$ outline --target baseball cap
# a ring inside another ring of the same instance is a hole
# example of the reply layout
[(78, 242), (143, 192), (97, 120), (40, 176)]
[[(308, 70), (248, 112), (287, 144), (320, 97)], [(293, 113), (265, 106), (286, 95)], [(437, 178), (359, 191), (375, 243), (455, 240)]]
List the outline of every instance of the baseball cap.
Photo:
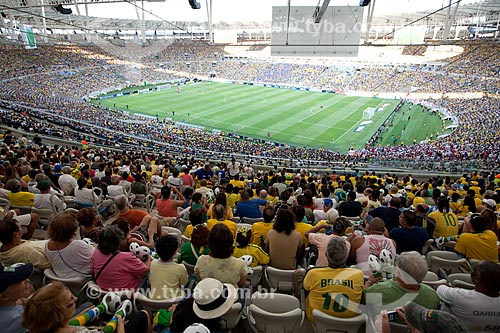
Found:
[(427, 333), (446, 333), (467, 332), (466, 327), (453, 315), (447, 312), (436, 310), (430, 310), (423, 307), (414, 302), (411, 302), (405, 306), (405, 315), (406, 319), (410, 325), (417, 329)]
[(10, 266), (6, 266), (0, 265), (0, 293), (2, 293), (9, 287), (16, 284), (21, 282), (29, 278), (33, 272), (34, 269), (31, 263), (25, 264), (15, 264)]
[(324, 198), (326, 199), (323, 199), (323, 202), (324, 206), (333, 206), (333, 202), (332, 199), (328, 198)]
[(36, 187), (40, 190), (45, 190), (49, 189), (51, 184), (50, 180), (45, 179), (38, 182)]
[(56, 164), (54, 167), (54, 171), (57, 172), (61, 171), (62, 167), (62, 165), (60, 164)]
[(486, 204), (492, 208), (496, 210), (497, 205), (495, 200), (491, 199), (483, 199), (482, 202)]

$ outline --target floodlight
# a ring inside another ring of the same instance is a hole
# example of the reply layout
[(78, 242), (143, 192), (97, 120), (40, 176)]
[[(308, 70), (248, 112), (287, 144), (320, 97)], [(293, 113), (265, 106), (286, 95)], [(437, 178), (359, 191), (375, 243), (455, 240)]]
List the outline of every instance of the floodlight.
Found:
[(200, 9), (201, 7), (201, 3), (200, 5), (199, 1), (195, 0), (188, 0), (190, 5), (192, 9)]
[(72, 9), (68, 8), (65, 8), (61, 5), (63, 4), (60, 4), (54, 7), (53, 7), (56, 11), (62, 14), (63, 14), (67, 15), (72, 14)]
[(360, 6), (368, 6), (370, 4), (371, 0), (360, 0)]

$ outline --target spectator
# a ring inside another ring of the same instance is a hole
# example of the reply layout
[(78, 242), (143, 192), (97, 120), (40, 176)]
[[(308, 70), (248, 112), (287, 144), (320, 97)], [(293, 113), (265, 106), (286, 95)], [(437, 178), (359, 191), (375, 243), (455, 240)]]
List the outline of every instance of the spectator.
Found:
[(119, 212), (116, 216), (116, 219), (121, 218), (125, 218), (128, 222), (131, 228), (131, 232), (136, 232), (142, 234), (143, 240), (152, 246), (154, 246), (154, 237), (162, 234), (161, 227), (160, 223), (158, 218), (151, 215), (143, 211), (139, 210), (132, 209), (131, 205), (128, 202), (128, 198), (124, 195), (120, 195), (115, 199), (115, 203), (117, 208)]
[(252, 230), (244, 227), (239, 227), (238, 232), (236, 238), (236, 245), (233, 252), (233, 257), (240, 258), (245, 255), (250, 255), (253, 259), (250, 267), (265, 265), (269, 264), (269, 256), (259, 245), (250, 244), (250, 240), (252, 236)]
[(422, 254), (422, 250), (425, 243), (429, 238), (427, 231), (423, 228), (415, 226), (416, 220), (416, 214), (411, 211), (404, 211), (399, 217), (400, 224), (400, 228), (395, 228), (390, 232), (390, 236), (396, 243), (396, 249), (398, 254), (405, 252), (411, 251), (415, 251)]
[(33, 286), (29, 279), (33, 272), (34, 268), (30, 262), (26, 264), (19, 264), (12, 266), (6, 266), (0, 265), (0, 327), (2, 327), (2, 332), (7, 333), (23, 333), (27, 330), (21, 326), (22, 316), (24, 309), (22, 302), (25, 299), (34, 291)]
[[(93, 331), (84, 327), (79, 327), (69, 326), (69, 322), (75, 314), (77, 299), (66, 286), (60, 282), (53, 282), (37, 290), (28, 300), (25, 307), (22, 322), (22, 326), (28, 329), (30, 333), (42, 333), (51, 332), (55, 333), (74, 332), (89, 333)], [(151, 332), (151, 327), (147, 311), (143, 311), (131, 316), (127, 324), (124, 324), (124, 320), (121, 316), (117, 315), (117, 333), (134, 332)]]
[[(312, 313), (313, 309), (319, 310), (329, 315), (342, 318), (350, 318), (358, 315), (358, 306), (360, 303), (363, 291), (364, 278), (361, 270), (354, 268), (345, 268), (348, 252), (346, 244), (343, 239), (334, 237), (329, 240), (326, 251), (326, 255), (328, 262), (328, 267), (315, 267), (309, 270), (305, 276), (304, 281), (304, 289), (309, 292), (306, 301), (306, 311), (307, 317), (311, 322), (315, 321)], [(333, 301), (330, 297), (334, 297)]]
[(461, 234), (458, 239), (454, 248), (455, 251), (461, 254), (469, 260), (473, 259), (480, 260), (488, 260), (497, 263), (499, 262), (498, 257), (499, 249), (497, 244), (498, 240), (497, 236), (492, 230), (486, 230), (487, 222), (481, 215), (471, 215), (470, 223), (471, 229), (470, 233), (466, 232)]
[[(178, 209), (185, 203), (185, 199), (183, 195), (179, 191), (176, 187), (172, 187), (167, 185), (162, 187), (161, 192), (161, 198), (156, 199), (156, 205), (159, 217), (167, 218), (170, 220), (176, 220), (179, 216)], [(171, 198), (172, 190), (179, 198), (175, 200)], [(172, 222), (168, 224), (173, 224)]]
[(396, 253), (396, 242), (385, 236), (386, 230), (384, 221), (380, 218), (373, 218), (366, 227), (367, 236), (357, 236), (353, 233), (349, 239), (351, 243), (351, 246), (349, 258), (352, 261), (356, 262), (357, 266), (368, 276), (373, 275), (368, 263), (368, 259), (369, 255), (373, 255), (379, 257), (380, 253), (384, 248), (391, 252), (392, 256), (395, 257)]
[(265, 247), (265, 239), (269, 230), (273, 229), (273, 222), (275, 215), (275, 211), (273, 207), (266, 207), (263, 211), (263, 216), (264, 222), (256, 222), (252, 224), (251, 235), (252, 235), (251, 239), (251, 243), (260, 247), (263, 248)]
[(226, 225), (221, 223), (215, 225), (210, 232), (209, 241), (209, 246), (212, 252), (208, 255), (202, 255), (199, 257), (195, 267), (195, 272), (200, 280), (210, 277), (214, 278), (223, 283), (229, 283), (236, 287), (243, 287), (246, 282), (247, 268), (245, 264), (242, 260), (232, 257), (234, 240), (232, 233)]
[(436, 223), (436, 227), (433, 234), (433, 238), (440, 237), (445, 237), (452, 236), (458, 234), (458, 217), (454, 213), (450, 211), (449, 205), (449, 201), (445, 198), (441, 198), (438, 202), (438, 211), (433, 212), (429, 214), (429, 217), (433, 219)]
[[(372, 275), (365, 284), (366, 290), (366, 304), (375, 307), (378, 311), (381, 309), (392, 310), (396, 307), (403, 306), (410, 300), (420, 305), (430, 309), (439, 309), (440, 301), (434, 289), (422, 283), (427, 272), (427, 263), (424, 257), (416, 251), (411, 251), (400, 254), (395, 261), (394, 279), (388, 279), (384, 281), (380, 281)], [(382, 304), (378, 303), (381, 297)]]
[(90, 260), (95, 251), (94, 247), (81, 240), (75, 240), (76, 232), (78, 227), (75, 213), (63, 212), (58, 214), (54, 217), (49, 225), (47, 233), (50, 239), (46, 244), (44, 252), (50, 263), (55, 274), (59, 277), (67, 279), (72, 278), (78, 278), (85, 279), (90, 277)]
[(292, 211), (288, 209), (282, 209), (277, 212), (276, 220), (272, 229), (268, 231), (265, 240), (265, 251), (269, 253), (270, 259), (269, 265), (278, 269), (289, 270), (296, 269), (297, 263), (301, 263), (304, 253), (304, 246), (301, 234), (295, 230), (295, 217)]
[(50, 194), (51, 189), (51, 185), (50, 180), (46, 179), (38, 182), (36, 187), (40, 190), (41, 194), (35, 194), (34, 201), (34, 208), (39, 209), (48, 209), (52, 210), (52, 204), (58, 212), (62, 211), (66, 209), (66, 205), (64, 201), (60, 199), (57, 195)]
[(175, 263), (173, 262), (174, 256), (178, 248), (178, 242), (176, 237), (169, 235), (159, 237), (156, 243), (156, 250), (161, 260), (154, 260), (151, 262), (149, 279), (151, 287), (149, 297), (153, 299), (171, 299), (171, 298), (184, 296), (183, 286), (187, 283), (188, 279), (187, 271), (184, 265)]
[[(197, 224), (193, 229), (191, 236), (191, 240), (183, 244), (180, 250), (180, 254), (177, 258), (177, 261), (182, 263), (184, 261), (191, 265), (195, 265), (200, 255), (206, 255), (210, 254), (209, 241), (208, 243), (210, 232), (204, 224)], [(201, 221), (201, 210), (196, 210), (189, 215), (197, 214)]]
[(390, 233), (393, 228), (397, 228), (399, 225), (399, 217), (401, 214), (401, 198), (397, 197), (393, 197), (390, 201), (389, 207), (383, 206), (374, 209), (369, 211), (368, 214), (369, 216), (381, 218), (384, 221), (386, 229)]
[(228, 206), (227, 202), (227, 198), (225, 194), (221, 192), (217, 194), (215, 198), (215, 202), (211, 204), (210, 205), (208, 209), (207, 214), (208, 219), (210, 219), (214, 218), (214, 217), (212, 212), (215, 205), (219, 204), (223, 206), (225, 214), (224, 219), (226, 220), (230, 220), (233, 218), (233, 214), (232, 209)]
[(224, 224), (230, 229), (232, 233), (234, 238), (236, 238), (236, 235), (238, 227), (237, 227), (236, 223), (232, 221), (225, 218), (227, 215), (225, 212), (225, 208), (222, 204), (217, 204), (214, 208), (213, 210), (213, 214), (214, 218), (208, 220), (207, 222), (207, 226), (208, 230), (212, 230), (213, 227), (217, 224)]
[(123, 232), (116, 226), (105, 226), (98, 235), (98, 246), (91, 260), (91, 272), (94, 277), (97, 284), (104, 290), (125, 289), (135, 289), (139, 287), (143, 277), (148, 273), (151, 259), (149, 255), (144, 263), (133, 254), (129, 252), (120, 252), (119, 247), (125, 236)]
[[(317, 259), (315, 263), (308, 263), (318, 266), (327, 266), (328, 264), (326, 253), (328, 243), (331, 238), (344, 236), (346, 229), (350, 227), (351, 223), (346, 219), (341, 217), (339, 218), (335, 218), (332, 222), (329, 218), (328, 223), (318, 224), (306, 233), (305, 235), (308, 239), (311, 246), (316, 246), (318, 251)], [(351, 244), (350, 242), (346, 242), (346, 246), (349, 253), (350, 252)], [(324, 233), (319, 232), (322, 228), (326, 229)], [(333, 214), (329, 213), (335, 211), (330, 209), (328, 216)]]
[(35, 267), (42, 270), (50, 267), (50, 263), (44, 253), (44, 251), (47, 241), (28, 241), (22, 240), (23, 233), (19, 222), (13, 219), (9, 219), (0, 221), (0, 241), (2, 245), (0, 248), (0, 259), (3, 265), (13, 265), (17, 263), (31, 263)]
[(361, 216), (362, 210), (362, 205), (360, 202), (356, 201), (356, 192), (352, 191), (351, 191), (347, 193), (347, 201), (341, 202), (338, 209), (340, 217), (341, 216), (354, 217)]
[(473, 331), (487, 331), (492, 327), (497, 327), (499, 322), (498, 310), (500, 307), (500, 277), (500, 266), (490, 261), (483, 261), (473, 267), (473, 271), (471, 276), (475, 289), (470, 290), (445, 286), (438, 286), (437, 293), (443, 304), (441, 309), (454, 315), (465, 324), (468, 330)]
[(81, 239), (86, 238), (90, 238), (93, 242), (97, 242), (98, 235), (103, 226), (100, 215), (96, 214), (95, 208), (88, 207), (87, 208), (83, 208), (78, 211), (77, 216), (77, 220), (80, 226), (79, 230)]
[(429, 238), (432, 238), (435, 229), (436, 223), (433, 219), (426, 215), (429, 209), (428, 205), (424, 203), (420, 203), (415, 206), (415, 210), (416, 218), (415, 226), (420, 227), (422, 227), (426, 229)]
[(262, 211), (260, 207), (264, 207), (268, 205), (268, 201), (263, 200), (259, 199), (250, 199), (250, 193), (246, 190), (241, 190), (241, 199), (236, 205), (235, 215), (240, 217), (257, 218), (262, 218)]
[(200, 326), (196, 327), (196, 332), (218, 332), (222, 331), (220, 318), (227, 312), (238, 299), (238, 293), (236, 288), (230, 283), (225, 283), (213, 278), (205, 278), (197, 284), (191, 296), (185, 299), (178, 304), (175, 309), (170, 330), (173, 333), (180, 333), (185, 332), (186, 328), (195, 323), (201, 324), (210, 331), (200, 330)]

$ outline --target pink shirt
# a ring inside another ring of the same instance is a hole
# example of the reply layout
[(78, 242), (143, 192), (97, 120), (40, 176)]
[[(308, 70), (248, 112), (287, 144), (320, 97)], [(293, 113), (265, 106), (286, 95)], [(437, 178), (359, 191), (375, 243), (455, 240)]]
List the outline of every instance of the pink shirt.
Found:
[(156, 202), (156, 206), (158, 211), (158, 215), (162, 217), (176, 217), (177, 219), (178, 215), (177, 208), (173, 207), (172, 204), (172, 200), (170, 199), (165, 200), (161, 199), (157, 199)]
[[(130, 252), (119, 252), (108, 264), (101, 273), (96, 282), (102, 288), (107, 290), (118, 289), (133, 289), (137, 288), (142, 280), (142, 275), (148, 271), (149, 269), (144, 263)], [(106, 255), (103, 254), (97, 249), (91, 259), (91, 272), (94, 277), (97, 274), (112, 254)]]

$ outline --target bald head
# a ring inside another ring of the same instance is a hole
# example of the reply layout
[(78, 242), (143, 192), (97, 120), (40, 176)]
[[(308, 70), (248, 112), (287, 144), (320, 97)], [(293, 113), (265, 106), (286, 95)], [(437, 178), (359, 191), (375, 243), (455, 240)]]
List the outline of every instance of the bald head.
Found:
[(385, 229), (385, 222), (380, 218), (376, 217), (371, 220), (368, 226), (369, 227), (369, 231), (383, 233)]

